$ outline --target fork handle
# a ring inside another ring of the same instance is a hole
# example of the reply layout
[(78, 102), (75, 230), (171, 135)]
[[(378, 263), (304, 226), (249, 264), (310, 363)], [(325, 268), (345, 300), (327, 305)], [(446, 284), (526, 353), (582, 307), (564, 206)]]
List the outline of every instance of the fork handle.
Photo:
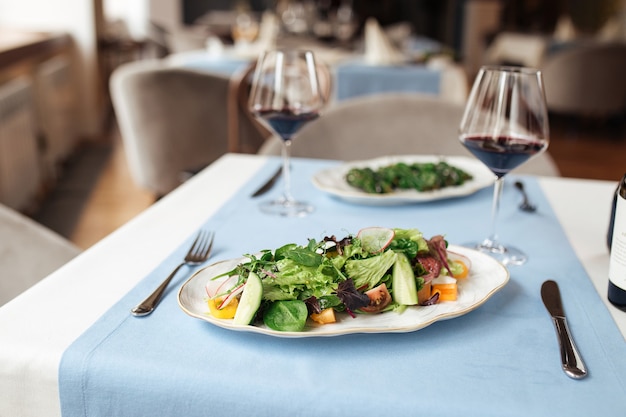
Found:
[(155, 289), (153, 293), (149, 295), (146, 299), (133, 308), (131, 310), (131, 314), (138, 317), (147, 315), (151, 313), (155, 308), (161, 299), (164, 292), (169, 283), (183, 265), (185, 265), (185, 261), (177, 266), (167, 278)]

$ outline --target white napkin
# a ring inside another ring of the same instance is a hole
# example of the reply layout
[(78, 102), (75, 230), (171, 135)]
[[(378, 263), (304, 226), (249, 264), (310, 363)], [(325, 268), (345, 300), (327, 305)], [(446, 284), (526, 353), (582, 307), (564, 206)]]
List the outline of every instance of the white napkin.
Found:
[(564, 42), (574, 40), (577, 36), (577, 31), (570, 17), (565, 15), (559, 18), (557, 22), (553, 36), (556, 40)]
[(545, 54), (547, 46), (547, 41), (544, 36), (531, 34), (512, 32), (503, 32), (498, 34), (486, 52), (485, 62), (499, 64), (505, 62), (510, 62), (531, 67), (536, 67), (540, 66)]
[(599, 30), (596, 35), (596, 39), (600, 41), (613, 41), (626, 40), (626, 32), (623, 27), (618, 17), (611, 17)]
[(217, 57), (222, 56), (224, 52), (224, 46), (222, 41), (216, 36), (211, 36), (206, 39), (205, 47), (209, 55)]
[(234, 50), (235, 55), (245, 58), (251, 58), (256, 59), (263, 51), (274, 49), (276, 45), (276, 41), (280, 28), (278, 18), (273, 13), (265, 12), (262, 16), (259, 28), (259, 33), (255, 41), (248, 43), (237, 44)]
[(402, 53), (393, 46), (391, 42), (385, 34), (379, 24), (377, 20), (373, 18), (369, 18), (366, 22), (365, 29), (365, 62), (369, 64), (378, 65), (390, 65), (399, 64), (404, 61), (404, 57)]
[(265, 12), (262, 17), (260, 25), (259, 34), (256, 41), (254, 42), (259, 48), (263, 48), (263, 50), (269, 49), (273, 49), (276, 44), (276, 39), (279, 33), (280, 28), (277, 16), (274, 14), (269, 12)]

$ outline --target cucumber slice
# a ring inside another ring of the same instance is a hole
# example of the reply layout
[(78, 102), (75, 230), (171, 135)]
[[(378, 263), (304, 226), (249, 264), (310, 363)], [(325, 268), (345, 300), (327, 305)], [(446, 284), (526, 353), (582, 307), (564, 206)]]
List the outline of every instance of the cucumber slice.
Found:
[(393, 300), (399, 304), (406, 305), (413, 305), (418, 304), (418, 299), (415, 278), (408, 257), (402, 253), (398, 253), (394, 265), (393, 264), (392, 277)]
[(261, 303), (263, 292), (263, 286), (260, 278), (255, 272), (250, 272), (242, 293), (237, 310), (233, 319), (235, 324), (248, 325), (253, 319)]

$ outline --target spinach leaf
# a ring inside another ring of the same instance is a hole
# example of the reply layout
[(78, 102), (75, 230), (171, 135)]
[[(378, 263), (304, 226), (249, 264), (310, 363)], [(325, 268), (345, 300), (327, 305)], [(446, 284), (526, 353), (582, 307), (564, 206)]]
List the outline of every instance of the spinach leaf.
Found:
[(288, 253), (294, 249), (297, 248), (297, 245), (293, 243), (289, 244), (287, 244), (275, 250), (274, 259), (277, 261), (286, 258)]
[(304, 329), (308, 315), (308, 310), (304, 301), (298, 300), (290, 300), (286, 301), (278, 301), (271, 304), (264, 314), (263, 319), (265, 325), (274, 330), (283, 331), (301, 331)]
[(321, 255), (306, 248), (297, 247), (288, 251), (284, 254), (286, 258), (290, 259), (299, 264), (304, 266), (313, 267), (317, 267), (322, 264), (323, 259), (322, 255)]

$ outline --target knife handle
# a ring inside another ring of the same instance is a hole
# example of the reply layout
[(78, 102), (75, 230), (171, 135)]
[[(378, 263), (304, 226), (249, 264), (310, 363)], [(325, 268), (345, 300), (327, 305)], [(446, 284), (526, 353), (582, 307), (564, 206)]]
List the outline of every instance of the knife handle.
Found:
[(581, 379), (587, 375), (587, 371), (584, 363), (577, 349), (569, 330), (566, 319), (563, 317), (553, 317), (553, 322), (555, 327), (560, 348), (562, 367), (563, 371), (570, 377), (574, 379)]

